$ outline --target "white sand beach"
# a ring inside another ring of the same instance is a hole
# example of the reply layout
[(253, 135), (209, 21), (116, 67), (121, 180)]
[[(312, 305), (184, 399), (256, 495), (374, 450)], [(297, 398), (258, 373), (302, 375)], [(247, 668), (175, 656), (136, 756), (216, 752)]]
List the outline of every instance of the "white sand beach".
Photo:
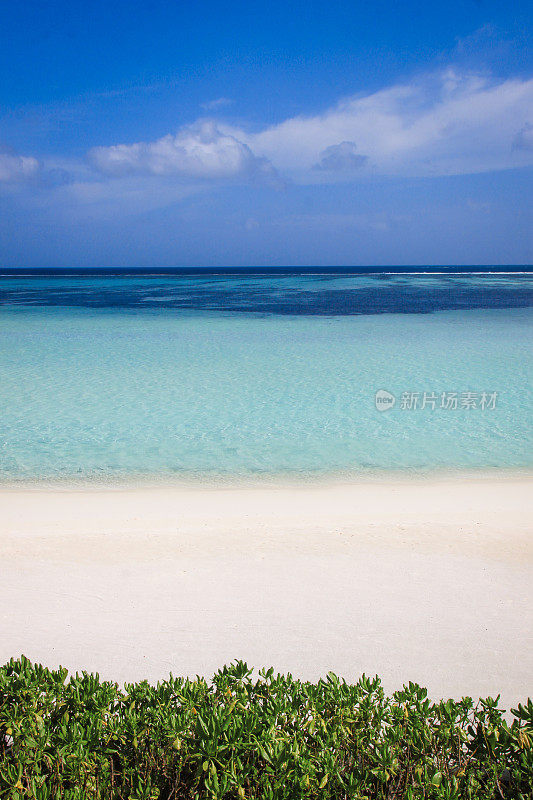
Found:
[(426, 685), (432, 697), (501, 695), (505, 707), (533, 694), (533, 477), (489, 475), (371, 482), (213, 487), (171, 486), (136, 488), (1, 488), (0, 493), (0, 568), (3, 601), (0, 613), (0, 662), (21, 654), (51, 666), (62, 664), (73, 670), (89, 669), (113, 680), (161, 679), (170, 673), (209, 676), (221, 665), (237, 658), (313, 680), (331, 670), (351, 680), (363, 673), (380, 675), (388, 692), (410, 679)]

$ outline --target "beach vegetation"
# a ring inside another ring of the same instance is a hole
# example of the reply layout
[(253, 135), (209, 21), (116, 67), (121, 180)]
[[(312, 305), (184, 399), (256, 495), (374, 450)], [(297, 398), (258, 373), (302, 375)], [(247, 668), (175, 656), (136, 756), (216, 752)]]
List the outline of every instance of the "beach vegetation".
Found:
[(51, 670), (21, 657), (0, 667), (0, 797), (12, 800), (82, 800), (110, 798), (121, 800), (291, 800), (302, 798), (373, 800), (462, 800), (529, 799), (533, 797), (533, 703), (530, 699), (506, 716), (497, 698), (430, 701), (425, 689), (411, 682), (388, 697), (378, 678), (363, 677), (351, 684), (331, 673), (314, 683), (275, 673), (272, 668), (255, 673), (241, 660), (219, 670), (212, 679), (171, 677), (154, 686), (145, 681), (120, 686), (85, 672), (70, 676), (65, 668)]

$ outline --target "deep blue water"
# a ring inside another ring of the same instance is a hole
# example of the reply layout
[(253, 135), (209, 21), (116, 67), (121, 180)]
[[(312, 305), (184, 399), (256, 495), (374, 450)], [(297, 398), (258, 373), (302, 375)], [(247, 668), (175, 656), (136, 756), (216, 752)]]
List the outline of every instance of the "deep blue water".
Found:
[(259, 268), (206, 270), (38, 270), (0, 271), (0, 304), (34, 306), (64, 306), (92, 308), (201, 310), (296, 315), (341, 315), (395, 313), (428, 313), (433, 311), (485, 308), (521, 308), (533, 305), (533, 277), (516, 266), (503, 273), (487, 267), (485, 273), (457, 272), (457, 268), (426, 268), (422, 271), (413, 272), (406, 268), (384, 271), (371, 268), (349, 270), (340, 268), (298, 270), (286, 268), (265, 270)]

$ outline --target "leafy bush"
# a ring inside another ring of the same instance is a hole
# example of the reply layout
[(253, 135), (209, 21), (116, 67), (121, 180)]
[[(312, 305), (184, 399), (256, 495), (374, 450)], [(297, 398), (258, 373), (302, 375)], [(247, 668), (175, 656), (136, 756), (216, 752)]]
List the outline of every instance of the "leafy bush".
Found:
[(137, 800), (181, 798), (260, 798), (264, 800), (304, 798), (436, 798), (532, 798), (533, 777), (533, 702), (517, 707), (512, 724), (506, 722), (496, 700), (429, 702), (425, 689), (411, 683), (388, 699), (378, 679), (363, 677), (353, 686), (331, 674), (314, 684), (264, 670), (256, 681), (243, 661), (219, 670), (211, 682), (171, 677), (154, 687), (144, 681), (121, 688), (87, 673), (68, 678), (67, 669), (49, 670), (22, 657), (0, 668), (0, 797), (12, 800), (114, 798)]

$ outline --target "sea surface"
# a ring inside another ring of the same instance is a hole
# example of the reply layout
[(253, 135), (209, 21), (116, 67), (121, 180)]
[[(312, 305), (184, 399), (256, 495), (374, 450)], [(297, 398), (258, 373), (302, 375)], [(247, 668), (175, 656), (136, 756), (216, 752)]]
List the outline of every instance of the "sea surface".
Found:
[(373, 475), (395, 470), (404, 474), (462, 470), (527, 469), (533, 466), (532, 366), (533, 273), (518, 269), (473, 271), (448, 269), (332, 270), (112, 270), (0, 271), (0, 481), (212, 479)]

